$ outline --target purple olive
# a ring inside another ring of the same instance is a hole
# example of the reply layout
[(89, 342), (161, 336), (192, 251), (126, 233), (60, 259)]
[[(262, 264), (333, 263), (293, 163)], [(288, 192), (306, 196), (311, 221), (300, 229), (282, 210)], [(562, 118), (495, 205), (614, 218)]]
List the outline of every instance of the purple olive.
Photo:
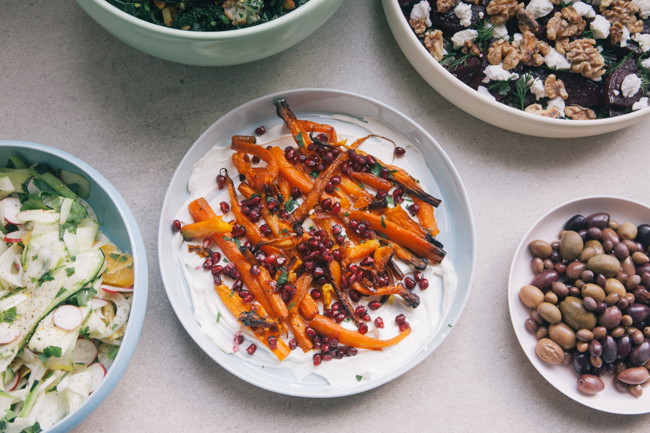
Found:
[(615, 361), (617, 357), (618, 352), (618, 348), (616, 343), (613, 337), (607, 335), (601, 342), (603, 348), (602, 359), (603, 357), (603, 362), (607, 363), (611, 363)]
[(624, 314), (628, 315), (632, 317), (633, 323), (637, 323), (645, 321), (650, 315), (650, 307), (646, 305), (639, 303), (633, 303), (624, 310)]
[(587, 223), (585, 217), (579, 214), (572, 216), (564, 225), (564, 230), (569, 230), (578, 232), (579, 231), (587, 228)]
[(646, 249), (650, 244), (650, 225), (646, 224), (642, 224), (637, 227), (637, 237), (634, 239), (638, 242), (640, 242)]
[(610, 214), (603, 212), (599, 212), (590, 215), (586, 217), (586, 220), (588, 227), (596, 227), (600, 229), (604, 229), (608, 226), (610, 219)]
[(650, 340), (646, 338), (640, 345), (633, 347), (629, 354), (628, 359), (631, 364), (637, 366), (643, 365), (650, 360)]
[(632, 347), (632, 343), (631, 339), (629, 335), (623, 335), (617, 342), (617, 359), (624, 359), (630, 352)]
[(572, 356), (571, 365), (574, 370), (578, 375), (589, 374), (592, 372), (592, 367), (589, 359), (589, 355), (586, 353), (577, 353)]
[(542, 290), (550, 288), (552, 284), (557, 281), (559, 276), (557, 271), (553, 269), (549, 269), (536, 275), (533, 279), (530, 284), (537, 287)]

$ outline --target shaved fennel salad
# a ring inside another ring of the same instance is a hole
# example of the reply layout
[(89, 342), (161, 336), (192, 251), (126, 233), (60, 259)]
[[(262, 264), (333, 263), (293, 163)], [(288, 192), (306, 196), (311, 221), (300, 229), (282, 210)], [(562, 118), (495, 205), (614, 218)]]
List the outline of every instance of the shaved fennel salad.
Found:
[(132, 255), (123, 253), (102, 233), (95, 212), (85, 200), (90, 195), (90, 184), (84, 176), (68, 171), (55, 169), (45, 164), (27, 165), (19, 156), (12, 156), (4, 167), (0, 167), (0, 325), (0, 432), (32, 433), (48, 429), (77, 408), (99, 386), (118, 351), (129, 316), (134, 273)]

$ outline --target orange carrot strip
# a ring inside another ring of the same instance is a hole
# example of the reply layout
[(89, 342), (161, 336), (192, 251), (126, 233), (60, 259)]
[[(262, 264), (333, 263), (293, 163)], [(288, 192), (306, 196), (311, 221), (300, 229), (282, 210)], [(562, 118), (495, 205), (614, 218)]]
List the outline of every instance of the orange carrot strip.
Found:
[(222, 220), (221, 216), (217, 216), (217, 217), (202, 221), (197, 222), (183, 226), (180, 231), (183, 237), (187, 241), (201, 239), (205, 239), (215, 234), (226, 233), (230, 232), (232, 229), (232, 224)]
[(300, 315), (296, 313), (292, 313), (289, 317), (289, 325), (292, 331), (298, 345), (305, 353), (313, 348), (313, 343), (307, 335), (306, 330), (306, 324), (304, 320)]
[(256, 190), (260, 192), (264, 190), (264, 186), (272, 184), (276, 182), (278, 175), (278, 165), (276, 160), (265, 147), (256, 145), (256, 141), (255, 137), (234, 135), (232, 138), (231, 148), (237, 151), (251, 154), (258, 157), (267, 163), (267, 166), (258, 172), (256, 174), (251, 185)]
[(289, 182), (290, 185), (298, 188), (303, 194), (307, 194), (311, 191), (313, 184), (308, 175), (297, 169), (287, 161), (284, 155), (284, 151), (278, 147), (272, 147), (271, 152), (278, 164), (280, 175)]
[(341, 344), (358, 348), (374, 350), (379, 350), (397, 344), (410, 334), (410, 328), (405, 329), (397, 336), (387, 340), (382, 340), (370, 337), (355, 331), (348, 330), (335, 322), (322, 315), (316, 315), (308, 324), (320, 334), (329, 336), (331, 338), (336, 338)]
[(345, 257), (349, 260), (356, 260), (367, 256), (373, 253), (376, 249), (380, 247), (380, 242), (376, 239), (370, 239), (362, 243), (346, 248)]
[(412, 197), (414, 203), (420, 207), (417, 213), (418, 218), (419, 218), (421, 225), (425, 227), (429, 231), (432, 236), (436, 236), (440, 231), (435, 218), (434, 213), (434, 207), (427, 203), (421, 200), (416, 197)]
[(374, 201), (373, 196), (366, 191), (360, 186), (349, 178), (345, 176), (341, 176), (341, 181), (340, 186), (345, 192), (351, 196), (356, 198), (354, 205), (357, 208), (364, 208)]
[(400, 206), (396, 206), (392, 208), (387, 208), (384, 213), (385, 217), (389, 220), (406, 229), (412, 231), (420, 236), (424, 238), (425, 234), (421, 226), (414, 220), (409, 216), (406, 210)]
[(256, 278), (266, 293), (272, 308), (272, 311), (277, 318), (284, 319), (288, 318), (288, 310), (286, 305), (279, 294), (273, 291), (274, 284), (271, 282), (275, 282), (265, 267), (259, 266), (260, 273)]
[(430, 260), (435, 263), (440, 263), (445, 256), (445, 252), (440, 248), (430, 243), (425, 239), (410, 231), (392, 222), (381, 216), (366, 212), (355, 210), (349, 211), (349, 218), (368, 221), (372, 229), (382, 233), (390, 239), (411, 250), (417, 254)]
[(303, 299), (303, 300), (299, 307), (300, 313), (306, 320), (311, 320), (320, 312), (316, 303), (308, 292)]
[(297, 313), (298, 310), (308, 292), (310, 286), (312, 281), (312, 275), (307, 273), (303, 273), (295, 282), (296, 288), (296, 292), (291, 299), (290, 304), (290, 313)]
[(308, 131), (313, 134), (314, 133), (324, 133), (328, 135), (328, 143), (334, 143), (338, 141), (336, 131), (334, 127), (330, 125), (318, 123), (312, 121), (306, 120), (298, 120), (299, 123), (304, 131)]
[(375, 175), (371, 173), (365, 172), (358, 172), (352, 171), (349, 176), (355, 180), (371, 187), (379, 191), (389, 191), (393, 186), (392, 182)]
[[(226, 307), (238, 318), (241, 314), (252, 310), (251, 305), (243, 302), (240, 297), (225, 285), (216, 285), (215, 290)], [(274, 353), (279, 360), (283, 360), (290, 353), (290, 349), (282, 340), (278, 339), (277, 344), (275, 349), (270, 349), (268, 341), (268, 336), (273, 334), (267, 331), (260, 334), (254, 333), (254, 335)]]
[[(258, 281), (250, 272), (250, 264), (241, 253), (234, 242), (227, 241), (223, 235), (213, 235), (210, 238), (221, 250), (230, 262), (234, 263), (235, 267), (241, 272), (242, 280), (250, 292), (254, 295), (256, 299), (269, 314), (274, 311), (267, 297), (267, 293), (260, 285)], [(200, 198), (191, 202), (188, 206), (189, 211), (194, 220), (199, 221), (215, 217), (216, 215), (208, 203), (204, 198)]]

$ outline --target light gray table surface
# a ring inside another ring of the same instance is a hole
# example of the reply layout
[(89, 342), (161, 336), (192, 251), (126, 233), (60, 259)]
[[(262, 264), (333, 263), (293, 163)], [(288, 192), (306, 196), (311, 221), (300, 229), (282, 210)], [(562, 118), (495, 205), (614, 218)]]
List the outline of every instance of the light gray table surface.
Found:
[[(183, 66), (145, 55), (114, 38), (92, 21), (73, 1), (3, 0), (0, 31), (0, 139), (20, 139), (54, 146), (80, 157), (103, 173), (125, 197), (141, 227), (149, 259), (149, 303), (142, 336), (129, 368), (107, 400), (74, 431), (94, 432), (171, 431), (259, 432), (344, 431), (545, 431), (628, 430), (647, 431), (648, 416), (617, 416), (594, 411), (565, 397), (543, 379), (530, 364), (515, 339), (506, 303), (507, 277), (514, 250), (527, 229), (548, 209), (578, 196), (606, 194), (650, 202), (647, 140), (648, 120), (621, 132), (596, 137), (570, 140), (532, 138), (497, 129), (462, 112), (433, 91), (409, 64), (394, 40), (378, 0), (348, 0), (327, 24), (294, 48), (266, 60), (240, 66), (214, 68)], [(473, 209), (477, 234), (478, 258), (473, 287), (464, 312), (448, 338), (430, 357), (405, 375), (377, 389), (359, 395), (326, 400), (289, 397), (261, 390), (230, 374), (204, 354), (183, 329), (166, 298), (158, 266), (156, 240), (160, 210), (169, 181), (182, 156), (204, 130), (226, 112), (254, 98), (289, 88), (320, 87), (353, 91), (388, 104), (415, 120), (436, 138), (453, 161), (465, 183)]]

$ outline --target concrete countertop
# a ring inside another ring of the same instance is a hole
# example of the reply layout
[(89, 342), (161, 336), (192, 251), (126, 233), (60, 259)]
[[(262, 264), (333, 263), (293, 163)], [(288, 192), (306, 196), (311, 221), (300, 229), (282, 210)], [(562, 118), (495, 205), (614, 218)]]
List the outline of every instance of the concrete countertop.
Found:
[[(290, 51), (247, 65), (217, 68), (191, 67), (160, 60), (130, 48), (99, 27), (73, 1), (4, 1), (0, 31), (0, 139), (16, 139), (56, 146), (85, 160), (107, 177), (124, 196), (140, 225), (148, 253), (150, 286), (148, 310), (140, 344), (125, 375), (105, 402), (74, 431), (111, 432), (150, 431), (198, 432), (363, 430), (367, 432), (420, 431), (576, 431), (647, 430), (648, 416), (617, 416), (591, 410), (560, 394), (536, 372), (517, 343), (506, 307), (507, 277), (514, 250), (527, 229), (546, 211), (567, 200), (586, 195), (617, 195), (647, 203), (650, 180), (646, 143), (648, 120), (626, 130), (602, 136), (569, 140), (534, 138), (503, 131), (470, 117), (439, 96), (411, 67), (394, 40), (378, 0), (348, 0), (327, 24)], [(321, 87), (351, 91), (385, 102), (410, 117), (436, 137), (458, 169), (468, 191), (476, 222), (478, 259), (473, 288), (461, 318), (443, 344), (421, 364), (403, 376), (375, 390), (358, 395), (327, 400), (294, 398), (261, 390), (233, 376), (205, 355), (186, 333), (173, 312), (165, 294), (157, 262), (157, 225), (164, 194), (176, 166), (199, 135), (223, 114), (256, 97), (290, 88)]]

